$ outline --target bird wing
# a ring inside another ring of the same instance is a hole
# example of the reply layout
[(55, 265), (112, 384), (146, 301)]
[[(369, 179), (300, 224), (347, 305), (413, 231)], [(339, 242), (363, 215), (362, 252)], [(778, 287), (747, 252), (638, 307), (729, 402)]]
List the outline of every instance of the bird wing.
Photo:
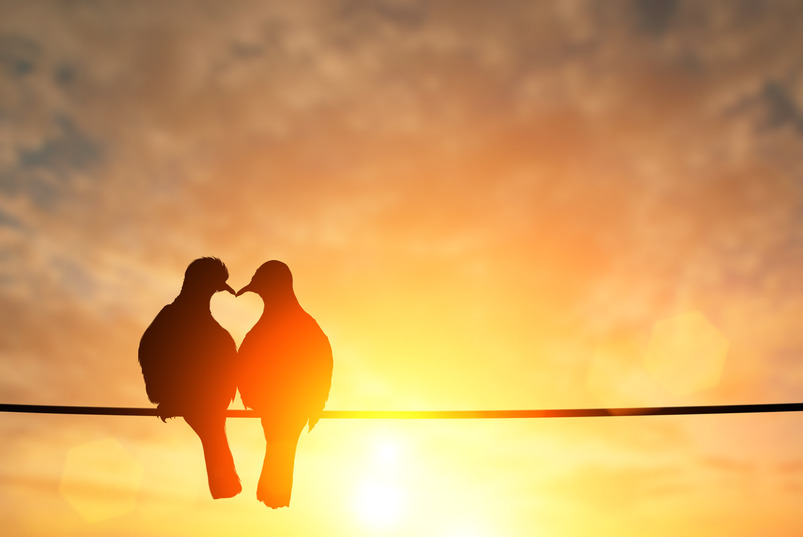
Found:
[(146, 329), (140, 341), (138, 352), (138, 358), (146, 388), (146, 392), (150, 401), (154, 403), (159, 403), (163, 401), (168, 393), (169, 380), (168, 375), (168, 369), (170, 350), (165, 342), (169, 340), (169, 327), (172, 323), (172, 304), (163, 308)]
[(198, 387), (205, 391), (214, 405), (226, 408), (233, 400), (236, 394), (237, 380), (236, 382), (237, 349), (236, 344), (230, 333), (217, 323), (211, 316), (206, 336), (201, 343), (206, 349), (199, 349), (199, 354), (203, 354), (206, 361), (206, 367), (204, 375)]
[(302, 311), (295, 315), (288, 315), (265, 322), (258, 322), (245, 337), (238, 352), (239, 370), (238, 385), (243, 402), (248, 407), (260, 411), (278, 411), (283, 408), (288, 412), (309, 416), (322, 410), (330, 390), (333, 363), (331, 347), (327, 338), (314, 319)]
[(310, 318), (310, 344), (307, 375), (309, 386), (310, 403), (312, 412), (318, 414), (322, 411), (329, 396), (333, 370), (333, 356), (331, 346), (328, 338), (314, 319)]
[(139, 359), (149, 399), (155, 403), (179, 403), (190, 407), (217, 408), (225, 409), (233, 399), (236, 392), (235, 370), (237, 354), (236, 345), (230, 334), (218, 324), (208, 312), (192, 312), (171, 304), (162, 309), (142, 336), (139, 348)]
[(331, 346), (327, 337), (314, 320), (311, 319), (312, 323), (311, 329), (314, 333), (310, 338), (313, 344), (309, 354), (310, 358), (307, 374), (309, 386), (309, 411), (308, 416), (309, 428), (310, 432), (318, 422), (330, 392), (333, 367), (333, 360)]

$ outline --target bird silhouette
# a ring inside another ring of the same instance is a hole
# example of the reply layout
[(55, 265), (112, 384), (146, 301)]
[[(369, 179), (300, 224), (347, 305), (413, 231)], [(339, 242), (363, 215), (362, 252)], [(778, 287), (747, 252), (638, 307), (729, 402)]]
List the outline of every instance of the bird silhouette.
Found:
[(260, 414), (266, 442), (265, 456), (257, 488), (257, 499), (272, 508), (289, 506), (292, 488), (295, 454), (300, 433), (308, 422), (310, 432), (319, 419), (329, 394), (333, 366), (332, 351), (327, 337), (313, 318), (302, 309), (294, 293), (292, 275), (286, 264), (273, 260), (265, 263), (258, 268), (249, 284), (238, 291), (237, 297), (246, 292), (254, 292), (264, 300), (263, 315), (246, 335), (238, 351), (238, 385), (244, 405)]
[(225, 432), (225, 411), (236, 394), (236, 371), (237, 349), (233, 338), (213, 317), (210, 310), (210, 300), (214, 293), (224, 290), (234, 294), (234, 290), (227, 284), (228, 270), (220, 259), (205, 257), (193, 261), (186, 270), (182, 289), (176, 299), (161, 310), (145, 331), (140, 342), (138, 354), (147, 394), (151, 402), (158, 404), (157, 413), (163, 422), (170, 417), (182, 416), (198, 436), (202, 443), (210, 493), (214, 499), (236, 496), (242, 489)]

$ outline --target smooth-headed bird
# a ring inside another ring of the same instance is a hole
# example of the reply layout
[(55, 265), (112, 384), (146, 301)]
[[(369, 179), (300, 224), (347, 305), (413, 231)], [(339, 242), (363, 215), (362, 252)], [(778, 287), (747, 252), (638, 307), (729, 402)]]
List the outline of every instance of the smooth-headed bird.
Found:
[(176, 299), (161, 310), (145, 331), (139, 345), (139, 361), (150, 401), (158, 404), (157, 414), (164, 421), (169, 417), (182, 416), (199, 437), (202, 443), (210, 492), (214, 499), (234, 496), (242, 490), (226, 435), (225, 425), (226, 419), (225, 413), (236, 392), (236, 371), (237, 349), (233, 338), (213, 317), (210, 310), (210, 298), (219, 291), (235, 292), (227, 283), (228, 271), (223, 262), (215, 258), (206, 257), (192, 261), (186, 270), (182, 288)]
[(272, 508), (289, 506), (292, 486), (295, 455), (299, 435), (308, 422), (310, 432), (319, 419), (330, 391), (333, 364), (332, 351), (327, 337), (313, 318), (302, 309), (294, 293), (292, 275), (286, 264), (272, 259), (259, 267), (248, 285), (238, 291), (237, 296), (249, 291), (258, 294), (264, 302), (264, 313), (245, 337), (238, 351), (238, 385), (244, 406), (255, 410), (261, 417), (266, 443), (265, 459), (257, 488), (257, 499)]

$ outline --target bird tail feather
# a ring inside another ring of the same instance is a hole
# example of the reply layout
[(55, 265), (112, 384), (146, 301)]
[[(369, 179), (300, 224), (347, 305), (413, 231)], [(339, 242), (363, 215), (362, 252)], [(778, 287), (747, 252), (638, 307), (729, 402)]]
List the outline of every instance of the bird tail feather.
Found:
[(293, 437), (287, 439), (273, 440), (266, 442), (266, 452), (260, 477), (257, 488), (257, 499), (268, 507), (277, 508), (289, 506), (293, 480), (294, 465), (297, 443), (297, 439)]
[(225, 429), (225, 418), (219, 421), (198, 423), (194, 420), (188, 418), (188, 422), (198, 435), (202, 443), (210, 493), (214, 499), (227, 498), (235, 496), (243, 490), (234, 463), (233, 457), (228, 442)]

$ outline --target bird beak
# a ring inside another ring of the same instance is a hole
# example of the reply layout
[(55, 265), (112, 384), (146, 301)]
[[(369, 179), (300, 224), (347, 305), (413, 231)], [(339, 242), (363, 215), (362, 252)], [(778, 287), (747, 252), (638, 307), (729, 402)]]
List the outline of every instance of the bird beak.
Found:
[(234, 296), (239, 296), (247, 292), (254, 292), (254, 291), (251, 286), (251, 282), (249, 284), (242, 288), (234, 294), (236, 295)]
[(237, 296), (233, 288), (227, 284), (224, 284), (220, 291), (227, 291), (233, 295)]

